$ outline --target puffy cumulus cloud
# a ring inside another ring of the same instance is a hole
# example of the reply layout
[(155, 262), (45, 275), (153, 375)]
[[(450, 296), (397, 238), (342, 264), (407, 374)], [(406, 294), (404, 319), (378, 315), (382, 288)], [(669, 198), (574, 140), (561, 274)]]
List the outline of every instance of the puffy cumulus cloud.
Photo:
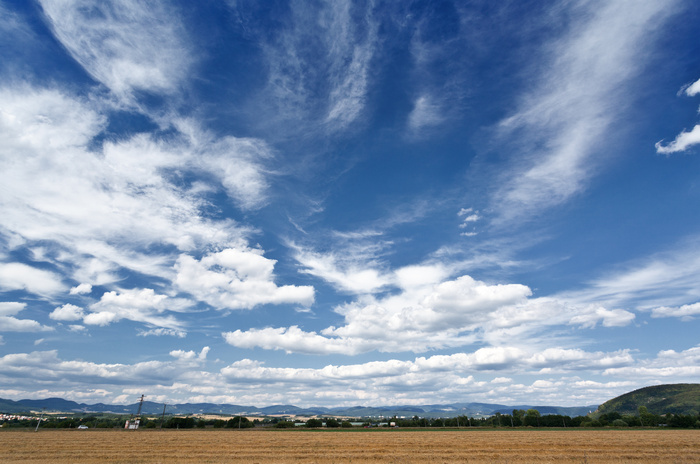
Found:
[(41, 4), (54, 34), (72, 56), (93, 77), (121, 97), (127, 96), (136, 89), (159, 93), (172, 93), (181, 85), (193, 60), (187, 43), (185, 30), (177, 16), (161, 3), (148, 5), (132, 0), (111, 0), (95, 4), (89, 1), (41, 0)]
[(169, 297), (161, 294), (156, 294), (153, 289), (131, 289), (127, 290), (113, 291), (104, 293), (99, 301), (90, 306), (90, 313), (83, 315), (83, 322), (88, 325), (108, 325), (119, 320), (126, 319), (168, 329), (181, 330), (183, 325), (172, 315), (162, 315), (166, 312), (185, 312), (192, 306), (192, 302), (186, 299)]
[(364, 294), (355, 301), (337, 306), (334, 311), (343, 317), (344, 325), (326, 327), (318, 332), (304, 330), (298, 326), (256, 328), (223, 333), (225, 340), (231, 345), (242, 348), (260, 348), (310, 354), (344, 354), (353, 355), (370, 351), (393, 352), (411, 351), (422, 352), (433, 349), (452, 348), (478, 342), (499, 345), (503, 339), (527, 339), (533, 342), (554, 336), (544, 334), (555, 326), (576, 326), (584, 328), (626, 326), (635, 319), (635, 314), (621, 309), (608, 309), (600, 305), (585, 304), (562, 297), (531, 298), (532, 292), (527, 286), (519, 284), (491, 284), (476, 280), (467, 275), (445, 280), (450, 270), (443, 266), (426, 264), (400, 268), (392, 273), (389, 280), (399, 291), (378, 297)]
[(84, 309), (80, 307), (76, 306), (72, 304), (64, 304), (63, 306), (55, 308), (50, 314), (49, 317), (54, 320), (61, 321), (75, 321), (83, 319), (84, 315)]
[(684, 305), (677, 307), (658, 307), (652, 309), (651, 316), (655, 318), (668, 317), (677, 317), (686, 320), (690, 320), (697, 316), (700, 316), (700, 302), (692, 304)]
[(264, 257), (262, 250), (247, 248), (228, 248), (219, 252), (206, 255), (200, 260), (184, 254), (178, 258), (175, 268), (177, 272), (176, 283), (179, 289), (212, 306), (221, 309), (249, 309), (262, 304), (298, 304), (309, 306), (314, 302), (314, 287), (289, 285), (276, 286), (273, 272), (276, 261)]
[(346, 325), (339, 327), (331, 326), (321, 331), (321, 335), (302, 331), (299, 327), (256, 329), (223, 334), (229, 344), (244, 347), (263, 346), (267, 348), (319, 353), (343, 353), (354, 354), (375, 349), (382, 351), (424, 351), (428, 349), (462, 345), (475, 340), (473, 333), (494, 317), (494, 313), (500, 308), (525, 302), (531, 291), (525, 286), (515, 284), (507, 285), (490, 285), (465, 276), (450, 281), (440, 282), (445, 271), (439, 266), (411, 266), (396, 271), (396, 282), (403, 287), (400, 293), (380, 298), (368, 297), (334, 308), (336, 312), (344, 317)]
[(92, 284), (83, 283), (71, 288), (69, 292), (72, 295), (79, 295), (88, 294), (92, 292)]
[(643, 359), (631, 365), (622, 367), (612, 367), (604, 371), (604, 374), (624, 378), (633, 378), (639, 381), (650, 383), (667, 383), (663, 379), (673, 378), (675, 382), (685, 379), (690, 382), (696, 382), (700, 372), (700, 345), (686, 350), (678, 352), (674, 350), (668, 350), (660, 351), (655, 358), (647, 359)]
[(202, 361), (206, 360), (206, 357), (211, 348), (207, 346), (201, 350), (199, 354), (195, 353), (194, 351), (174, 350), (169, 353), (169, 355), (177, 359), (184, 360), (197, 360)]
[(60, 276), (52, 272), (45, 270), (36, 268), (22, 263), (12, 262), (8, 263), (0, 263), (0, 290), (4, 291), (19, 290), (25, 290), (29, 292), (44, 296), (54, 295), (65, 290), (65, 287)]
[(664, 154), (669, 154), (686, 151), (691, 147), (700, 144), (700, 125), (695, 125), (691, 131), (683, 131), (679, 134), (676, 137), (673, 141), (665, 145), (661, 142), (657, 142), (655, 146), (657, 153)]
[(474, 340), (474, 333), (492, 320), (499, 309), (525, 302), (531, 292), (529, 288), (518, 284), (492, 285), (475, 280), (467, 275), (455, 279), (429, 285), (417, 285), (405, 288), (399, 294), (378, 298), (369, 297), (337, 307), (335, 311), (344, 317), (346, 325), (339, 327), (329, 327), (321, 332), (328, 337), (355, 338), (382, 341), (384, 345), (381, 350), (395, 351), (409, 349), (416, 351), (460, 345)]

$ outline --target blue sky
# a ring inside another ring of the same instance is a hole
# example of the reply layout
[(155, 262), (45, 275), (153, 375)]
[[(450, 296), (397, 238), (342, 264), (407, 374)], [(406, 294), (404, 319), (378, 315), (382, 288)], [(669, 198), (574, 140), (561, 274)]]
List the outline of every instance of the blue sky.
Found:
[(662, 383), (696, 382), (700, 376), (700, 43), (700, 4), (689, 0), (512, 2), (252, 1), (163, 2), (62, 0), (0, 2), (0, 397), (15, 399), (58, 396), (82, 402), (131, 403), (144, 393), (151, 401), (317, 406), (479, 402), (579, 405), (597, 404), (635, 388)]

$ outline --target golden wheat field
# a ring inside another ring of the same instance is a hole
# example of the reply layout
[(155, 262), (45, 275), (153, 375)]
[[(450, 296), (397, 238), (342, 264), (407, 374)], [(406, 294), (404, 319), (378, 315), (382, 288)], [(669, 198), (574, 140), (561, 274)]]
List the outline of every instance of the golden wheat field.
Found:
[(626, 463), (650, 463), (691, 464), (700, 463), (700, 430), (479, 430), (425, 431), (403, 430), (349, 431), (255, 430), (152, 430), (136, 431), (114, 430), (88, 430), (0, 431), (0, 462), (19, 463), (318, 463), (503, 463), (587, 463), (591, 464)]

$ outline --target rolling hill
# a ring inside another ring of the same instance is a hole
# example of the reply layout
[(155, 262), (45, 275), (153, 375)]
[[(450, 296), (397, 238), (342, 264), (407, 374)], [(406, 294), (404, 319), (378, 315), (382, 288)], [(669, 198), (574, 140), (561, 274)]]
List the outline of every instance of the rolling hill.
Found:
[(696, 415), (700, 410), (700, 384), (671, 384), (646, 387), (621, 395), (606, 402), (599, 406), (596, 414), (614, 413), (637, 415), (639, 406), (645, 406), (650, 413), (659, 415), (668, 413)]

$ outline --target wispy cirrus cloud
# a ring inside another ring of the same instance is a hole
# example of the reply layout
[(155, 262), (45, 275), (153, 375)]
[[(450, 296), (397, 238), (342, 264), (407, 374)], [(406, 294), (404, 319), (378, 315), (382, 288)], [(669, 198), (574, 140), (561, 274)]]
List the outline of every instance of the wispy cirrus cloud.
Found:
[(700, 271), (700, 240), (695, 236), (681, 241), (675, 246), (665, 251), (620, 265), (616, 270), (608, 271), (579, 290), (559, 293), (556, 297), (584, 304), (602, 305), (606, 307), (620, 307), (646, 311), (652, 310), (658, 315), (664, 314), (669, 316), (676, 315), (682, 317), (683, 311), (670, 309), (674, 307), (686, 307), (700, 301), (700, 287), (697, 281), (697, 276)]
[(669, 0), (642, 4), (633, 1), (617, 2), (573, 2), (569, 7), (576, 11), (576, 18), (565, 34), (550, 47), (543, 62), (547, 66), (538, 66), (529, 78), (535, 85), (516, 101), (517, 110), (499, 123), (499, 138), (504, 142), (514, 141), (519, 158), (505, 176), (505, 186), (497, 190), (493, 202), (502, 219), (524, 218), (543, 209), (561, 204), (586, 188), (589, 178), (603, 165), (602, 151), (605, 139), (615, 127), (615, 118), (625, 107), (625, 94), (618, 91), (642, 69), (657, 33), (676, 9), (677, 1)]
[[(333, 132), (347, 129), (364, 111), (371, 78), (370, 65), (378, 45), (378, 23), (373, 17), (373, 6), (371, 1), (365, 6), (344, 0), (333, 2), (321, 2), (316, 4), (294, 1), (290, 3), (290, 13), (276, 28), (274, 36), (261, 31), (259, 36), (269, 68), (268, 82), (264, 91), (266, 103), (272, 103), (270, 117), (296, 127), (302, 123), (311, 131), (316, 131), (318, 126)], [(232, 9), (239, 10), (246, 7), (235, 2), (230, 2)], [(279, 123), (275, 130), (279, 132)]]
[(406, 29), (411, 31), (410, 51), (413, 61), (410, 73), (413, 90), (411, 97), (412, 101), (412, 108), (407, 117), (408, 137), (415, 138), (424, 137), (439, 127), (450, 124), (457, 117), (469, 88), (464, 62), (457, 57), (458, 54), (463, 56), (470, 47), (465, 38), (463, 13), (458, 5), (452, 2), (417, 4), (408, 12), (403, 10), (399, 20)]
[(131, 100), (133, 91), (146, 91), (158, 93), (173, 94), (183, 82), (195, 57), (190, 52), (185, 30), (178, 16), (174, 15), (167, 2), (147, 5), (134, 0), (111, 0), (98, 3), (87, 1), (41, 0), (41, 5), (53, 32), (66, 49), (94, 79), (103, 84), (121, 99)]

